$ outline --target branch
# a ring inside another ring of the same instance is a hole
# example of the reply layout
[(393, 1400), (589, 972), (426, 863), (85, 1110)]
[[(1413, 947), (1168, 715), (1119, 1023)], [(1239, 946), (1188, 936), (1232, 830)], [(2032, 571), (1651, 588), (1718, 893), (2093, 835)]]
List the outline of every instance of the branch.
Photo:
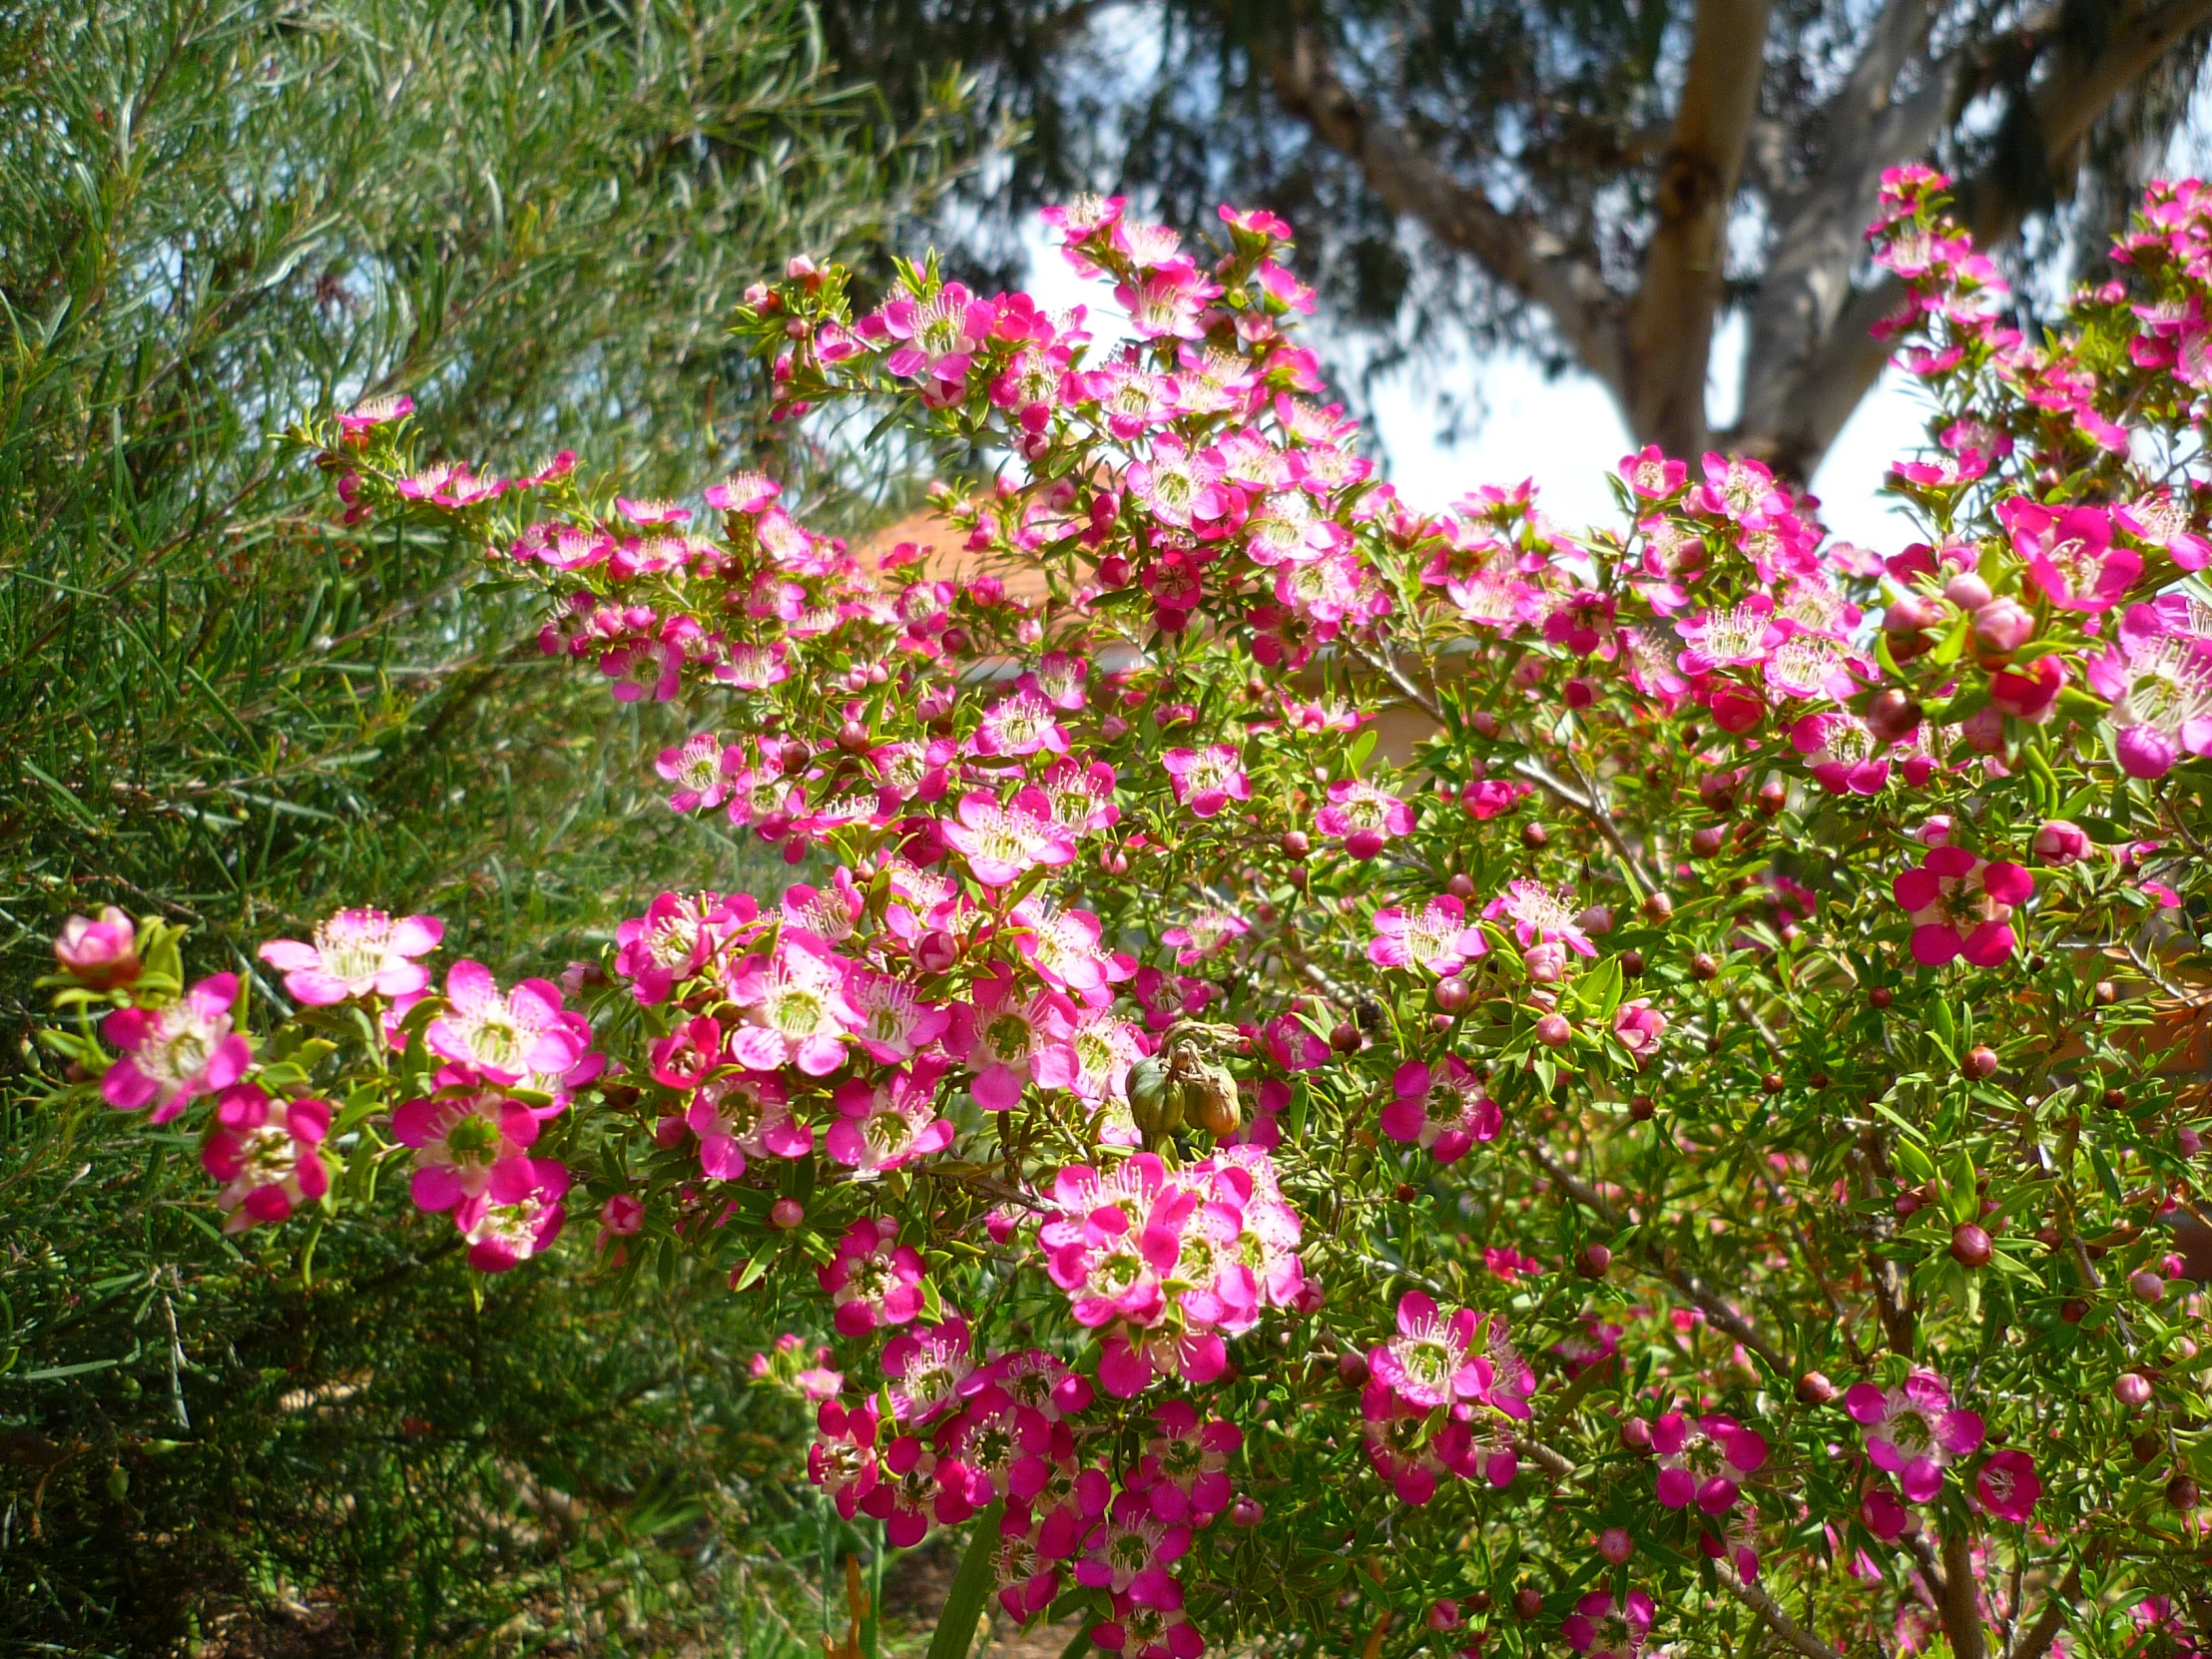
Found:
[(1320, 140), (1351, 161), (1389, 213), (1417, 221), (1444, 245), (1474, 258), (1491, 276), (1545, 309), (1584, 365), (1619, 394), (1625, 394), (1628, 379), (1619, 323), (1619, 300), (1605, 280), (1594, 252), (1570, 244), (1533, 215), (1500, 213), (1481, 189), (1462, 184), (1405, 132), (1367, 107), (1341, 79), (1321, 31), (1303, 18), (1293, 18), (1269, 43), (1255, 44), (1255, 55), (1282, 107)]
[(2081, 1565), (2077, 1560), (2069, 1569), (2058, 1585), (2048, 1593), (2036, 1620), (2028, 1629), (2020, 1645), (2008, 1655), (2008, 1659), (2042, 1659), (2065, 1622), (2072, 1603), (2079, 1597), (2081, 1590)]
[(1642, 284), (1628, 316), (1629, 424), (1638, 437), (1658, 440), (1670, 453), (1695, 454), (1706, 446), (1705, 400), (1715, 314), (1724, 294), (1724, 236), (1757, 109), (1772, 0), (1697, 0), (1692, 41), (1671, 141), (1660, 160), (1653, 199), (1657, 223), (1645, 253)]
[(1940, 1596), (1941, 1619), (1955, 1659), (1986, 1659), (1986, 1634), (1979, 1608), (1970, 1537), (1963, 1528), (1949, 1528), (1942, 1533), (1943, 1581)]
[[(1778, 1349), (1691, 1270), (1662, 1260), (1639, 1245), (1637, 1253), (1646, 1271), (1663, 1280), (1740, 1344), (1760, 1356), (1776, 1374), (1787, 1377), (1793, 1370)], [(1598, 1216), (1606, 1226), (1617, 1231), (1625, 1225), (1622, 1216), (1592, 1187), (1569, 1172), (1541, 1148), (1530, 1142), (1529, 1149), (1533, 1160), (1565, 1193)]]
[(1843, 1659), (1839, 1652), (1796, 1623), (1774, 1597), (1757, 1584), (1740, 1578), (1730, 1561), (1715, 1562), (1718, 1580), (1729, 1593), (1761, 1614), (1788, 1643), (1807, 1659)]

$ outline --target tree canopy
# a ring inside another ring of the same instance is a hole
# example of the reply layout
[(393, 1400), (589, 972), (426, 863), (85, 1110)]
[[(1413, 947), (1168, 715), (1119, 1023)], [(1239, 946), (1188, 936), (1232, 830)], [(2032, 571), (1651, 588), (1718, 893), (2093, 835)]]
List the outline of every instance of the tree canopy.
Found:
[[(1609, 387), (1635, 437), (1685, 455), (1719, 443), (1806, 478), (1882, 368), (1889, 348), (1868, 330), (1899, 309), (1903, 288), (1868, 265), (1861, 240), (1886, 168), (1936, 159), (1959, 179), (1960, 216), (1983, 246), (2003, 245), (2032, 223), (2045, 253), (2077, 248), (2093, 261), (2183, 112), (2203, 54), (2209, 0), (834, 0), (826, 10), (830, 48), (848, 69), (896, 86), (915, 62), (966, 61), (991, 99), (1032, 133), (998, 200), (1017, 207), (1074, 187), (1136, 190), (1172, 223), (1193, 226), (1221, 194), (1269, 202), (1297, 224), (1340, 319), (1367, 323), (1385, 362), (1447, 326), (1533, 345), (1555, 364), (1577, 363)], [(1709, 432), (1705, 402), (1716, 327), (1734, 313), (1748, 323), (1737, 424)]]

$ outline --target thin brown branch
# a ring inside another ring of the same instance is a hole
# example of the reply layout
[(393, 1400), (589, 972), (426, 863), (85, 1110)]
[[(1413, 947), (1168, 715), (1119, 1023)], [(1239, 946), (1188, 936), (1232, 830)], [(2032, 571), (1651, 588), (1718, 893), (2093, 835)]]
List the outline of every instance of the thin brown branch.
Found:
[[(1710, 1322), (1763, 1360), (1778, 1376), (1790, 1376), (1793, 1370), (1781, 1351), (1695, 1272), (1639, 1247), (1636, 1253), (1641, 1268), (1673, 1287), (1682, 1297), (1705, 1314)], [(1564, 1193), (1597, 1215), (1606, 1226), (1616, 1230), (1624, 1225), (1622, 1217), (1595, 1188), (1575, 1177), (1540, 1147), (1530, 1144), (1530, 1156)]]
[(2042, 1659), (2061, 1630), (2082, 1589), (2082, 1569), (2078, 1561), (2071, 1565), (2059, 1584), (2048, 1593), (2035, 1621), (2026, 1631), (2018, 1646), (2006, 1659)]
[(1798, 1624), (1764, 1588), (1741, 1577), (1729, 1561), (1716, 1562), (1717, 1579), (1729, 1593), (1762, 1615), (1780, 1636), (1793, 1648), (1808, 1659), (1842, 1659), (1840, 1652)]

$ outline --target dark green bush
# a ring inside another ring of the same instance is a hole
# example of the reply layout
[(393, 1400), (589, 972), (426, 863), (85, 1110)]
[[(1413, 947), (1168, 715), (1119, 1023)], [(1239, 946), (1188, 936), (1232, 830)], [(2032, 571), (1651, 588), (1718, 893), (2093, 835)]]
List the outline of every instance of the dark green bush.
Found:
[[(443, 914), (450, 948), (517, 970), (516, 940), (580, 955), (660, 883), (739, 885), (752, 852), (665, 813), (635, 768), (659, 727), (540, 657), (528, 616), (463, 549), (332, 524), (324, 482), (274, 437), (307, 411), (405, 389), (452, 454), (520, 463), (591, 431), (639, 494), (698, 479), (768, 444), (758, 387), (722, 334), (743, 287), (798, 250), (867, 262), (945, 178), (958, 110), (895, 134), (867, 95), (831, 83), (799, 6), (779, 0), (536, 7), (469, 0), (0, 0), (0, 998), (14, 1078), (0, 1116), (0, 1644), (50, 1652), (256, 1651), (535, 1651), (554, 1645), (650, 1650), (694, 1633), (772, 1653), (780, 1539), (814, 1551), (815, 1511), (784, 1496), (799, 1407), (748, 1385), (744, 1360), (773, 1332), (717, 1284), (654, 1284), (627, 1315), (589, 1277), (590, 1218), (558, 1266), (473, 1295), (433, 1228), (393, 1243), (330, 1228), (312, 1264), (214, 1236), (190, 1158), (147, 1159), (142, 1125), (45, 1111), (25, 1036), (30, 984), (60, 917), (109, 902), (193, 925), (192, 967), (251, 971), (252, 945), (363, 897)], [(839, 487), (834, 457), (817, 457), (817, 494)]]

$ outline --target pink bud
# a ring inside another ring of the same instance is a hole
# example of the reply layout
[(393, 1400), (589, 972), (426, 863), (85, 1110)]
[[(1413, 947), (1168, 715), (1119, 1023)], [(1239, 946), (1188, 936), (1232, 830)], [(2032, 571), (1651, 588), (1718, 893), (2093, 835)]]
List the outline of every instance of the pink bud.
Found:
[(1539, 1041), (1552, 1048), (1565, 1047), (1572, 1039), (1572, 1028), (1566, 1018), (1556, 1013), (1550, 1013), (1538, 1020), (1535, 1027), (1535, 1034)]
[(787, 1231), (798, 1227), (805, 1220), (805, 1207), (796, 1199), (786, 1197), (778, 1199), (771, 1209), (770, 1218), (774, 1226)]
[(1942, 613), (1933, 601), (1917, 594), (1908, 594), (1886, 608), (1883, 621), (1885, 631), (1892, 634), (1912, 634), (1933, 626), (1941, 619)]
[(1597, 1537), (1597, 1549), (1601, 1556), (1610, 1563), (1617, 1565), (1627, 1561), (1633, 1553), (1633, 1541), (1629, 1532), (1623, 1527), (1614, 1526), (1602, 1530)]
[(1259, 1525), (1264, 1515), (1264, 1506), (1250, 1495), (1239, 1495), (1231, 1506), (1230, 1519), (1233, 1525), (1244, 1528), (1251, 1528)]
[(2129, 1281), (2130, 1292), (2139, 1300), (2149, 1304), (2156, 1304), (2164, 1296), (2165, 1284), (2159, 1275), (2146, 1269), (2133, 1274)]
[(609, 1197), (602, 1206), (601, 1215), (602, 1226), (610, 1233), (625, 1236), (636, 1234), (642, 1228), (645, 1212), (643, 1202), (631, 1193), (618, 1193)]
[(1429, 1609), (1427, 1622), (1432, 1630), (1442, 1632), (1456, 1628), (1461, 1623), (1461, 1614), (1458, 1602), (1448, 1598), (1437, 1601)]
[(925, 972), (940, 973), (948, 970), (958, 957), (958, 946), (951, 934), (941, 930), (932, 930), (916, 941), (913, 951), (916, 962)]
[(1601, 904), (1587, 907), (1575, 917), (1577, 926), (1587, 933), (1602, 935), (1611, 931), (1614, 924), (1614, 915), (1611, 907)]
[(98, 921), (76, 914), (67, 919), (52, 946), (59, 966), (74, 977), (98, 988), (109, 988), (136, 980), (140, 970), (134, 923), (120, 907), (105, 906)]
[(2114, 1382), (2113, 1390), (2115, 1398), (2124, 1405), (2132, 1409), (2139, 1408), (2148, 1403), (2152, 1396), (2152, 1387), (2148, 1379), (2137, 1373), (2124, 1373)]
[(1990, 652), (2008, 653), (2016, 650), (2032, 637), (2034, 630), (2034, 617), (2012, 598), (1995, 599), (1973, 613), (1973, 630), (1977, 641)]
[(655, 1144), (665, 1150), (681, 1146), (689, 1129), (683, 1115), (668, 1115), (657, 1120), (654, 1131)]
[(2045, 864), (2065, 865), (2087, 855), (2091, 844), (2084, 830), (2070, 821), (2052, 819), (2039, 827), (2031, 843), (2034, 856)]
[(1555, 941), (1545, 941), (1528, 947), (1523, 957), (1525, 971), (1529, 982), (1537, 984), (1553, 984), (1563, 979), (1566, 967), (1565, 945)]
[(1949, 578), (1942, 591), (1945, 599), (1963, 611), (1976, 612), (1992, 602), (1992, 593), (1986, 582), (1971, 571)]

